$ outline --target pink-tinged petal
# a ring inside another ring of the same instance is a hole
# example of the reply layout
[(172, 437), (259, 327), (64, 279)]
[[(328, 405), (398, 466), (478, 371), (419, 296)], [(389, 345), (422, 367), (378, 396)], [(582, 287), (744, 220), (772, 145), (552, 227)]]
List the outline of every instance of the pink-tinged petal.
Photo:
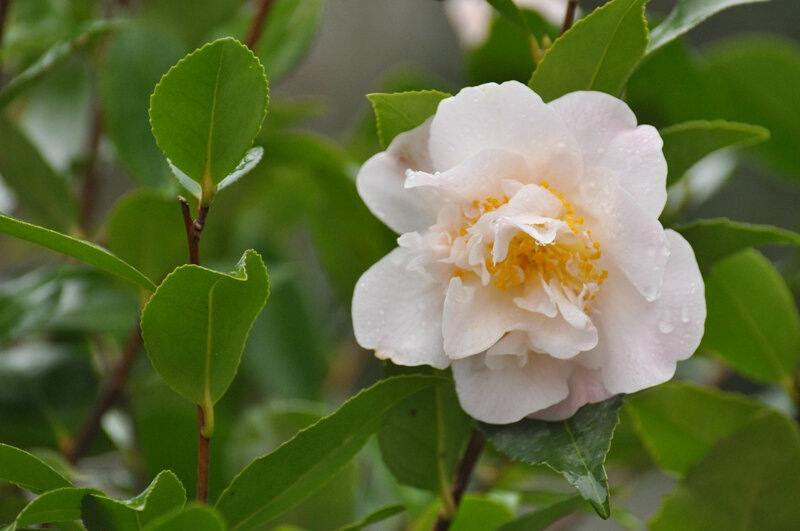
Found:
[(474, 154), (487, 149), (498, 149), (513, 152), (524, 156), (531, 171), (531, 183), (547, 180), (556, 188), (565, 193), (577, 183), (582, 171), (582, 162), (579, 150), (572, 136), (557, 113), (542, 102), (541, 98), (525, 85), (512, 81), (499, 85), (492, 83), (463, 89), (454, 97), (442, 100), (431, 125), (429, 148), (434, 170), (445, 171), (456, 166)]
[(443, 196), (461, 202), (483, 201), (489, 198), (503, 198), (502, 181), (510, 179), (521, 181), (529, 179), (530, 171), (522, 155), (497, 149), (486, 149), (473, 154), (456, 166), (446, 171), (433, 173), (419, 171), (408, 174), (405, 184), (405, 188), (432, 187), (440, 190)]
[(588, 369), (575, 362), (572, 366), (572, 372), (568, 380), (569, 394), (566, 399), (552, 406), (529, 415), (530, 418), (547, 421), (555, 421), (564, 420), (571, 417), (582, 407), (587, 404), (603, 401), (613, 396), (604, 386), (601, 371)]
[(431, 171), (431, 166), (428, 145), (430, 126), (432, 119), (428, 119), (425, 123), (414, 129), (403, 133), (394, 138), (387, 150), (371, 157), (361, 168), (357, 176), (356, 183), (358, 192), (372, 213), (394, 231), (400, 233), (424, 230), (435, 223), (438, 206), (438, 198), (428, 190), (407, 190), (404, 186), (407, 170)]
[(399, 365), (430, 365), (441, 369), (449, 366), (449, 360), (444, 354), (442, 332), (442, 310), (444, 299), (444, 291), (442, 284), (407, 268), (408, 262), (416, 255), (403, 247), (394, 250), (364, 273), (356, 285), (352, 305), (352, 317), (356, 340), (363, 348), (375, 350), (377, 358), (390, 360)]
[(534, 412), (547, 408), (566, 399), (568, 392), (567, 380), (568, 372), (564, 364), (547, 356), (529, 353), (522, 368), (517, 364), (510, 363), (504, 368), (489, 369), (483, 354), (452, 362), (452, 368), (457, 392), (462, 408), (475, 419), (485, 422), (497, 424), (505, 424), (515, 422)]
[(691, 356), (698, 346), (703, 334), (706, 311), (703, 282), (692, 249), (683, 237), (671, 230), (666, 230), (667, 238), (672, 248), (667, 264), (660, 298), (648, 303), (629, 283), (610, 274), (593, 304), (597, 310), (593, 318), (600, 332), (600, 343), (594, 351), (588, 353), (593, 365), (601, 367), (605, 387), (612, 393), (628, 393), (662, 383), (673, 377), (677, 362)]
[(593, 323), (588, 318), (579, 326), (569, 323), (561, 313), (552, 319), (540, 314), (532, 314), (529, 321), (528, 337), (532, 348), (537, 352), (551, 356), (558, 359), (570, 359), (583, 352), (593, 349), (598, 343), (598, 332)]
[[(612, 96), (598, 92), (585, 91), (570, 93), (547, 104), (561, 116), (569, 131), (573, 134), (579, 145), (583, 156), (584, 179), (612, 179), (629, 192), (651, 216), (658, 217), (666, 202), (666, 187), (667, 165), (662, 151), (663, 141), (656, 130), (649, 126), (637, 126), (636, 116), (624, 102)], [(607, 171), (596, 171), (600, 168)]]

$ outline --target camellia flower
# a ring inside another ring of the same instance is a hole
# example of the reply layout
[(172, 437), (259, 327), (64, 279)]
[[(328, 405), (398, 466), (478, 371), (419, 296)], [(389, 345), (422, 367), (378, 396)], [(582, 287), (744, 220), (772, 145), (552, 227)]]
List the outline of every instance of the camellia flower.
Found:
[[(463, 45), (469, 47), (477, 47), (487, 39), (492, 19), (493, 9), (485, 0), (448, 0), (444, 6), (445, 12)], [(567, 0), (513, 0), (518, 7), (538, 12), (547, 22), (555, 25), (561, 25), (566, 12)]]
[(570, 417), (582, 405), (665, 382), (673, 376), (677, 361), (690, 357), (700, 342), (706, 313), (702, 279), (691, 247), (678, 233), (663, 229), (657, 218), (665, 205), (667, 168), (656, 129), (637, 125), (636, 118), (624, 102), (599, 92), (573, 92), (547, 104), (525, 85), (509, 82), (468, 88), (441, 102), (435, 115), (420, 126), (397, 136), (387, 150), (367, 160), (357, 177), (358, 191), (372, 212), (400, 235), (397, 248), (369, 269), (356, 284), (352, 310), (355, 334), (359, 344), (400, 365), (451, 366), (461, 406), (474, 418), (491, 423), (510, 423), (527, 416), (551, 421)]

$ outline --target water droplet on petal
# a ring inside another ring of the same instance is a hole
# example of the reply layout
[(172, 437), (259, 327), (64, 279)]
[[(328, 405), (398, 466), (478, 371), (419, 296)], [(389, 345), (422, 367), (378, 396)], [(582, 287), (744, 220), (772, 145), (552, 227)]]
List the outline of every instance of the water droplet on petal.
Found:
[(672, 332), (675, 328), (674, 324), (667, 318), (659, 322), (658, 327), (660, 332), (664, 334), (668, 334)]
[(690, 319), (690, 314), (688, 305), (684, 304), (681, 308), (681, 315), (680, 315), (682, 323), (689, 323)]

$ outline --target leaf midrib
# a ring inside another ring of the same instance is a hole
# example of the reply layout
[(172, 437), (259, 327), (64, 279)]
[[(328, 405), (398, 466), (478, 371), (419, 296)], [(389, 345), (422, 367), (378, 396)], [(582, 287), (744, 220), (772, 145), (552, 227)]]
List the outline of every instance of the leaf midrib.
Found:
[(214, 87), (211, 105), (208, 136), (206, 148), (206, 158), (204, 172), (204, 183), (207, 179), (213, 182), (213, 179), (211, 175), (211, 169), (212, 147), (214, 134), (214, 127), (216, 115), (216, 108), (220, 81), (220, 76), (224, 59), (226, 45), (223, 44), (221, 48), (218, 67), (214, 83)]
[(622, 17), (620, 17), (610, 37), (606, 42), (599, 61), (591, 78), (587, 90), (591, 90), (594, 86), (597, 78), (608, 57), (608, 51), (612, 43), (616, 38), (619, 32), (619, 29), (623, 21), (627, 19), (631, 10), (639, 4), (639, 0), (633, 0), (630, 6), (625, 11)]

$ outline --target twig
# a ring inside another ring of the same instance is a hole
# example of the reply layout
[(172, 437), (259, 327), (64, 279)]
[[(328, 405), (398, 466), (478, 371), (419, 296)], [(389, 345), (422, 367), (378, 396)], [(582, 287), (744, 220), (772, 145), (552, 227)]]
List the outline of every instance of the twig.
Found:
[(252, 50), (254, 50), (260, 37), (265, 21), (274, 1), (272, 0), (260, 0), (257, 11), (252, 21), (245, 40), (245, 44)]
[(95, 94), (92, 101), (92, 108), (90, 130), (87, 149), (87, 156), (85, 164), (85, 168), (79, 195), (79, 225), (84, 234), (88, 235), (90, 231), (92, 216), (98, 191), (97, 186), (96, 163), (100, 138), (102, 130), (102, 116), (99, 103)]
[(187, 200), (180, 195), (178, 198), (180, 202), (187, 236), (187, 241), (189, 252), (190, 264), (200, 265), (199, 248), (200, 237), (204, 227), (209, 208), (200, 206), (197, 219), (192, 219), (190, 208)]
[[(0, 0), (0, 49), (2, 48), (2, 44), (4, 31), (8, 10), (11, 0)], [(2, 87), (3, 83), (2, 68), (0, 68), (0, 87)]]
[[(470, 477), (475, 466), (485, 446), (486, 440), (483, 434), (479, 430), (474, 429), (470, 440), (458, 469), (452, 485), (452, 496), (456, 509), (457, 509), (469, 482)], [(434, 531), (446, 531), (450, 526), (455, 515), (446, 516), (440, 514), (434, 526)]]
[(98, 431), (102, 417), (118, 398), (127, 379), (133, 364), (143, 344), (138, 321), (126, 341), (122, 356), (111, 377), (107, 382), (103, 391), (93, 408), (91, 413), (82, 426), (77, 437), (72, 441), (66, 453), (66, 458), (71, 464), (75, 464), (88, 450)]
[(578, 4), (578, 0), (567, 0), (567, 7), (564, 19), (561, 30), (562, 36), (571, 27), (573, 22), (576, 9)]

